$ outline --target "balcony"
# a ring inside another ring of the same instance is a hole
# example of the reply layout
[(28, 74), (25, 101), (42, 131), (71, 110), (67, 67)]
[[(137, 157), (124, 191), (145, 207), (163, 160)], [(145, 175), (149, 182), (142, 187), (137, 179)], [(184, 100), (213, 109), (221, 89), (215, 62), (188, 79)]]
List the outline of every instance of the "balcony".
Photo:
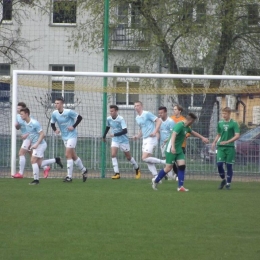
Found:
[(121, 26), (117, 26), (119, 27), (110, 27), (110, 49), (115, 49), (115, 50), (119, 49), (125, 50), (125, 49), (129, 50), (133, 49), (134, 50), (143, 50), (147, 49), (150, 45), (150, 35), (147, 29), (143, 28), (132, 28)]

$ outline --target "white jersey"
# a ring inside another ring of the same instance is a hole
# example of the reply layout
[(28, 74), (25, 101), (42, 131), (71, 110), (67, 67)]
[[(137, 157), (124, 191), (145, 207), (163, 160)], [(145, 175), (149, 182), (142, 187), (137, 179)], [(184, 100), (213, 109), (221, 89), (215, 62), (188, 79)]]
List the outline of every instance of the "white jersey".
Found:
[[(32, 145), (36, 143), (39, 139), (40, 135), (40, 132), (42, 132), (42, 128), (40, 124), (37, 120), (31, 118), (30, 122), (28, 123), (26, 123), (26, 133), (29, 133), (28, 139), (30, 140)], [(40, 142), (40, 144), (44, 144), (46, 143), (44, 139)]]
[(68, 109), (64, 109), (62, 113), (61, 113), (57, 110), (53, 111), (52, 115), (51, 116), (51, 123), (57, 123), (59, 128), (61, 132), (61, 135), (63, 140), (67, 140), (73, 138), (77, 138), (77, 133), (76, 129), (69, 131), (68, 128), (69, 126), (73, 126), (78, 116), (78, 112), (77, 114), (74, 110)]
[(155, 121), (157, 118), (158, 117), (148, 111), (143, 111), (141, 115), (137, 115), (136, 117), (136, 121), (140, 128), (142, 132), (143, 138), (145, 138), (149, 137), (151, 133), (155, 130)]
[(162, 124), (160, 126), (160, 145), (161, 145), (167, 141), (170, 135), (171, 131), (173, 128), (175, 124), (175, 123), (169, 116), (164, 122), (162, 119)]
[[(119, 115), (114, 119), (110, 116), (107, 119), (107, 126), (112, 128), (113, 135), (114, 134), (121, 132), (122, 130), (127, 128), (127, 126), (123, 117)], [(129, 143), (129, 142), (128, 138), (126, 134), (119, 136), (114, 136), (112, 139), (113, 142), (120, 143)]]

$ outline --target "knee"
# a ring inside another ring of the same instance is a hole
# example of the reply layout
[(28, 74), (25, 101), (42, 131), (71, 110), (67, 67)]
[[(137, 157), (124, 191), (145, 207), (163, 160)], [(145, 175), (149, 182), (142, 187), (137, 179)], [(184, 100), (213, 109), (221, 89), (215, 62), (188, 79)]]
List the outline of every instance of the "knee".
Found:
[(227, 163), (226, 165), (227, 169), (228, 170), (232, 170), (232, 164)]
[(178, 169), (181, 171), (185, 171), (186, 165), (182, 165), (178, 166)]
[(223, 162), (218, 162), (217, 165), (218, 168), (223, 168)]

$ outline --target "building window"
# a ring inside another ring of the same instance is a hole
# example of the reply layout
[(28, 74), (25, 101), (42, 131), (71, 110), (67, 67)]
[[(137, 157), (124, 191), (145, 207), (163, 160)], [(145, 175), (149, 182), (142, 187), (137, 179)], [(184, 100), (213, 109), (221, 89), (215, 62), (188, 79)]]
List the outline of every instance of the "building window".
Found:
[(132, 28), (139, 27), (140, 23), (140, 16), (138, 8), (138, 5), (134, 3), (120, 3), (117, 8), (118, 27), (123, 28)]
[[(75, 77), (69, 76), (57, 76), (53, 75), (51, 79), (51, 93), (52, 103), (54, 103), (57, 98), (63, 98), (65, 102), (65, 104), (74, 104), (74, 99), (75, 81)], [(75, 65), (51, 65), (50, 68), (53, 71), (59, 71), (74, 72), (75, 70)]]
[(197, 67), (193, 68), (189, 67), (179, 67), (179, 74), (188, 74), (203, 75), (204, 73), (204, 68), (202, 67)]
[(9, 102), (10, 98), (10, 79), (11, 81), (10, 74), (10, 64), (0, 64), (0, 102)]
[(193, 14), (193, 7), (192, 3), (186, 2), (184, 2), (183, 5), (182, 16), (182, 20), (188, 22), (192, 22)]
[[(116, 104), (119, 105), (134, 105), (134, 102), (139, 99), (139, 94), (131, 94), (131, 89), (134, 92), (139, 89), (139, 78), (117, 78), (116, 81), (117, 94), (116, 95)], [(114, 72), (121, 73), (139, 73), (141, 68), (137, 67), (114, 66)]]
[(258, 4), (251, 4), (249, 5), (248, 6), (248, 25), (258, 25), (259, 21), (259, 13), (258, 6), (259, 8)]
[(12, 0), (3, 0), (2, 3), (2, 20), (5, 21), (11, 21), (12, 19)]
[[(200, 90), (204, 88), (204, 85), (202, 84), (194, 84), (193, 82), (192, 87), (191, 103), (191, 107), (202, 107), (202, 105), (204, 101), (204, 95), (203, 93), (197, 94), (198, 93), (202, 91)], [(197, 88), (197, 92), (196, 90)]]
[(195, 11), (195, 17), (196, 15), (195, 19), (197, 23), (201, 24), (205, 23), (206, 19), (206, 5), (202, 3), (201, 4), (197, 4)]
[(72, 0), (71, 1), (67, 0), (53, 0), (53, 7), (52, 20), (53, 24), (75, 24), (76, 22), (76, 1)]

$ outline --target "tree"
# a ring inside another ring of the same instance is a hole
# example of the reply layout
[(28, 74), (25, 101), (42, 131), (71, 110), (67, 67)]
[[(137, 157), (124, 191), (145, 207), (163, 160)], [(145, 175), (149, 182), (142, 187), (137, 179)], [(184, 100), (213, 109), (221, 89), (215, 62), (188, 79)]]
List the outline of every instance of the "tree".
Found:
[(8, 63), (13, 64), (24, 63), (22, 62), (30, 63), (29, 58), (30, 60), (29, 53), (33, 50), (30, 45), (31, 41), (21, 36), (21, 28), (23, 19), (29, 19), (29, 8), (33, 8), (37, 1), (27, 0), (0, 0), (0, 59)]
[[(260, 60), (259, 37), (260, 33), (258, 9), (258, 4), (251, 0), (185, 0), (181, 1), (173, 0), (163, 0), (159, 1), (151, 0), (111, 0), (110, 20), (112, 33), (114, 28), (130, 28), (136, 30), (128, 30), (128, 33), (135, 34), (139, 32), (149, 34), (149, 48), (154, 51), (146, 52), (146, 57), (152, 64), (162, 52), (169, 73), (177, 74), (181, 73), (180, 67), (185, 66), (192, 68), (200, 67), (205, 68), (206, 73), (215, 75), (243, 73), (246, 68), (256, 67)], [(87, 48), (101, 46), (102, 42), (103, 20), (103, 2), (97, 2), (93, 0), (77, 1), (83, 11), (91, 14), (87, 20), (82, 22), (69, 41), (76, 48), (80, 45)], [(200, 117), (200, 125), (205, 126), (209, 125), (212, 110), (217, 96), (211, 94), (205, 96)], [(190, 103), (188, 95), (178, 95), (179, 103), (188, 108)], [(213, 80), (207, 83), (209, 88), (218, 88), (223, 86), (224, 82)], [(187, 84), (181, 80), (175, 80), (173, 84), (178, 88), (190, 88), (190, 84)], [(204, 135), (209, 136), (209, 127), (204, 127), (200, 130)], [(130, 48), (144, 47), (133, 42), (132, 46), (126, 46)], [(143, 61), (145, 54), (138, 55)]]

